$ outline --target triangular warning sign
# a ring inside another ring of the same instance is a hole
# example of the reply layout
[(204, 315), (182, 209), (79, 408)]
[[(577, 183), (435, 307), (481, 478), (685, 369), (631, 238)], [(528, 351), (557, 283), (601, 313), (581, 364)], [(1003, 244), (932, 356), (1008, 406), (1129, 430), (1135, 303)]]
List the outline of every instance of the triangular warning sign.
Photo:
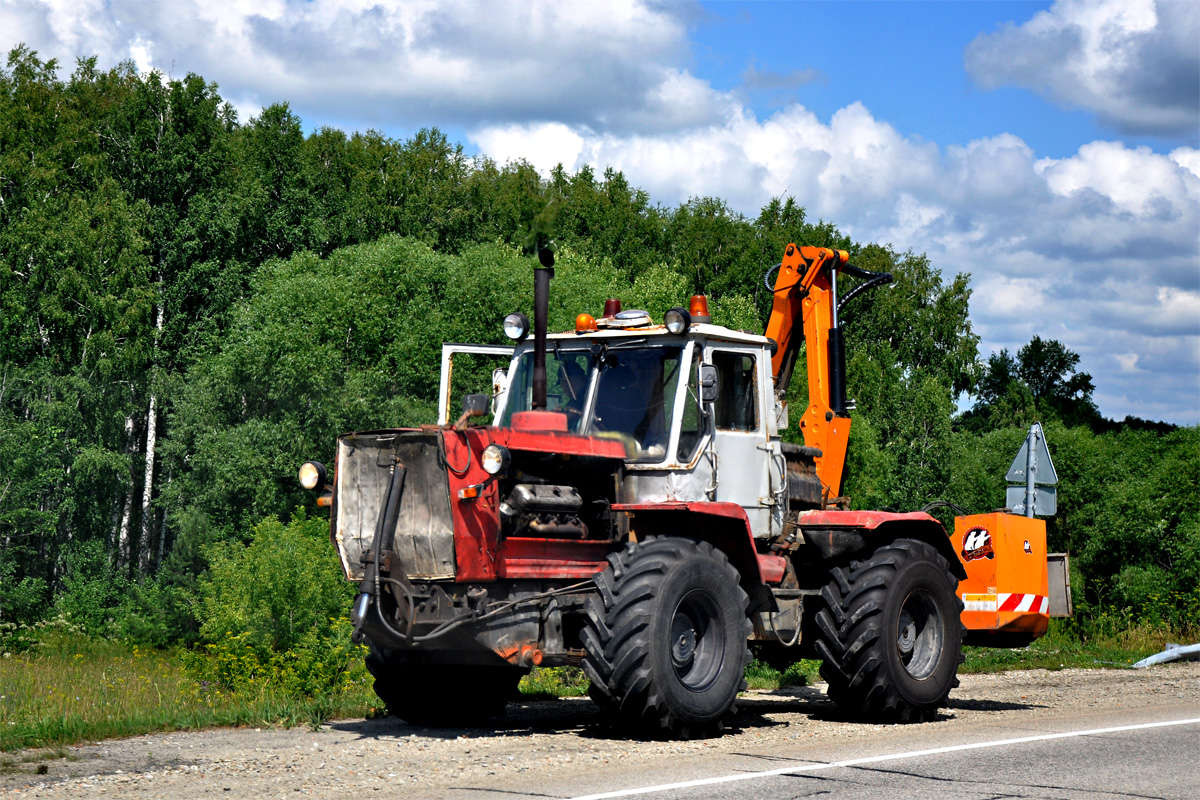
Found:
[[(1027, 473), (1032, 465), (1034, 471), (1034, 485), (1052, 486), (1058, 483), (1057, 475), (1051, 460), (1044, 435), (1039, 423), (1034, 423), (1031, 427), (1028, 435), (1015, 458), (1006, 476), (1008, 482), (1027, 484)], [(1030, 461), (1030, 441), (1034, 443), (1033, 455), (1034, 459)]]

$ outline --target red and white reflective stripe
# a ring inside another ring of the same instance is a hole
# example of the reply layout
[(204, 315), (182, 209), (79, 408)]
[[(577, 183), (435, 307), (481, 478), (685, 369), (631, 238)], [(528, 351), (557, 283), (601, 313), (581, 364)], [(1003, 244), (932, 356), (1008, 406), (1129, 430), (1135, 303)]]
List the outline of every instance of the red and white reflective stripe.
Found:
[(1014, 594), (999, 593), (999, 612), (1011, 612), (1024, 613), (1032, 611), (1036, 608), (1036, 613), (1048, 614), (1048, 597), (1032, 594), (1012, 593)]

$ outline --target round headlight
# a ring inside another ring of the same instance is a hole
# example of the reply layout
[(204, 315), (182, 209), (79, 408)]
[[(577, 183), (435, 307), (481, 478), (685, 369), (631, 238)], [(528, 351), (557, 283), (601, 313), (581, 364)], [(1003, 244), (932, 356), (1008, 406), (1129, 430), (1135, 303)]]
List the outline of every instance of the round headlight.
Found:
[(688, 311), (680, 307), (675, 307), (666, 312), (664, 319), (665, 325), (668, 331), (672, 334), (679, 335), (685, 333), (688, 329), (691, 323), (691, 316)]
[(505, 317), (503, 323), (504, 332), (507, 337), (515, 341), (521, 341), (528, 335), (529, 327), (529, 322), (527, 317), (521, 312), (514, 312)]
[(508, 468), (510, 461), (510, 454), (506, 447), (495, 444), (491, 444), (484, 449), (481, 455), (481, 464), (485, 472), (491, 475), (497, 475), (504, 471)]
[(303, 463), (299, 470), (299, 480), (303, 488), (310, 490), (325, 486), (327, 474), (325, 466), (319, 462), (313, 461)]

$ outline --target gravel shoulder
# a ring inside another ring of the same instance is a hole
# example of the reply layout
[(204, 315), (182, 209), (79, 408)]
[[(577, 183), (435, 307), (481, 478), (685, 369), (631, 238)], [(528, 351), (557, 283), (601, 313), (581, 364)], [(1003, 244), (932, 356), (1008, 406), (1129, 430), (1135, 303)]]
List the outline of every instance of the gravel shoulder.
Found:
[(334, 721), (318, 730), (224, 729), (149, 735), (66, 748), (66, 758), (36, 752), (0, 755), (0, 795), (63, 798), (102, 796), (182, 800), (200, 797), (238, 798), (328, 796), (384, 791), (414, 797), (478, 797), (487, 788), (521, 796), (523, 786), (566, 784), (581, 774), (590, 785), (603, 770), (639, 771), (653, 768), (664, 774), (692, 775), (714, 756), (748, 759), (759, 770), (785, 747), (791, 760), (798, 749), (817, 759), (823, 750), (848, 744), (865, 749), (899, 746), (917, 730), (947, 739), (977, 733), (981, 729), (1042, 731), (1077, 716), (1097, 717), (1151, 708), (1178, 707), (1179, 716), (1200, 716), (1200, 662), (1169, 664), (1142, 670), (1038, 670), (965, 676), (938, 721), (915, 727), (869, 725), (841, 720), (823, 694), (824, 685), (745, 693), (732, 729), (721, 739), (685, 742), (642, 742), (618, 738), (600, 726), (595, 705), (584, 699), (512, 703), (507, 716), (490, 727), (454, 730), (414, 727), (393, 719)]

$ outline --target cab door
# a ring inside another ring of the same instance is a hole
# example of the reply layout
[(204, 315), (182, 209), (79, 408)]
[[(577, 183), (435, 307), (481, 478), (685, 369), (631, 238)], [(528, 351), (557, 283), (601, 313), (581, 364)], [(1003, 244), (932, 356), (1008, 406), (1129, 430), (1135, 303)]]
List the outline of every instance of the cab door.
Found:
[(474, 393), (489, 394), (492, 398), (490, 413), (477, 424), (489, 424), (496, 409), (501, 408), (507, 391), (507, 370), (515, 350), (514, 346), (447, 343), (442, 346), (441, 371), (438, 404), (438, 425), (447, 425), (451, 420), (451, 414), (457, 417), (456, 403), (460, 403), (464, 395)]
[(736, 503), (744, 508), (755, 536), (768, 536), (772, 531), (772, 517), (775, 501), (770, 472), (773, 458), (767, 423), (761, 410), (760, 395), (762, 390), (760, 349), (738, 348), (730, 346), (709, 345), (704, 360), (717, 369), (717, 396), (712, 405), (713, 446), (716, 454), (716, 485), (715, 500)]

